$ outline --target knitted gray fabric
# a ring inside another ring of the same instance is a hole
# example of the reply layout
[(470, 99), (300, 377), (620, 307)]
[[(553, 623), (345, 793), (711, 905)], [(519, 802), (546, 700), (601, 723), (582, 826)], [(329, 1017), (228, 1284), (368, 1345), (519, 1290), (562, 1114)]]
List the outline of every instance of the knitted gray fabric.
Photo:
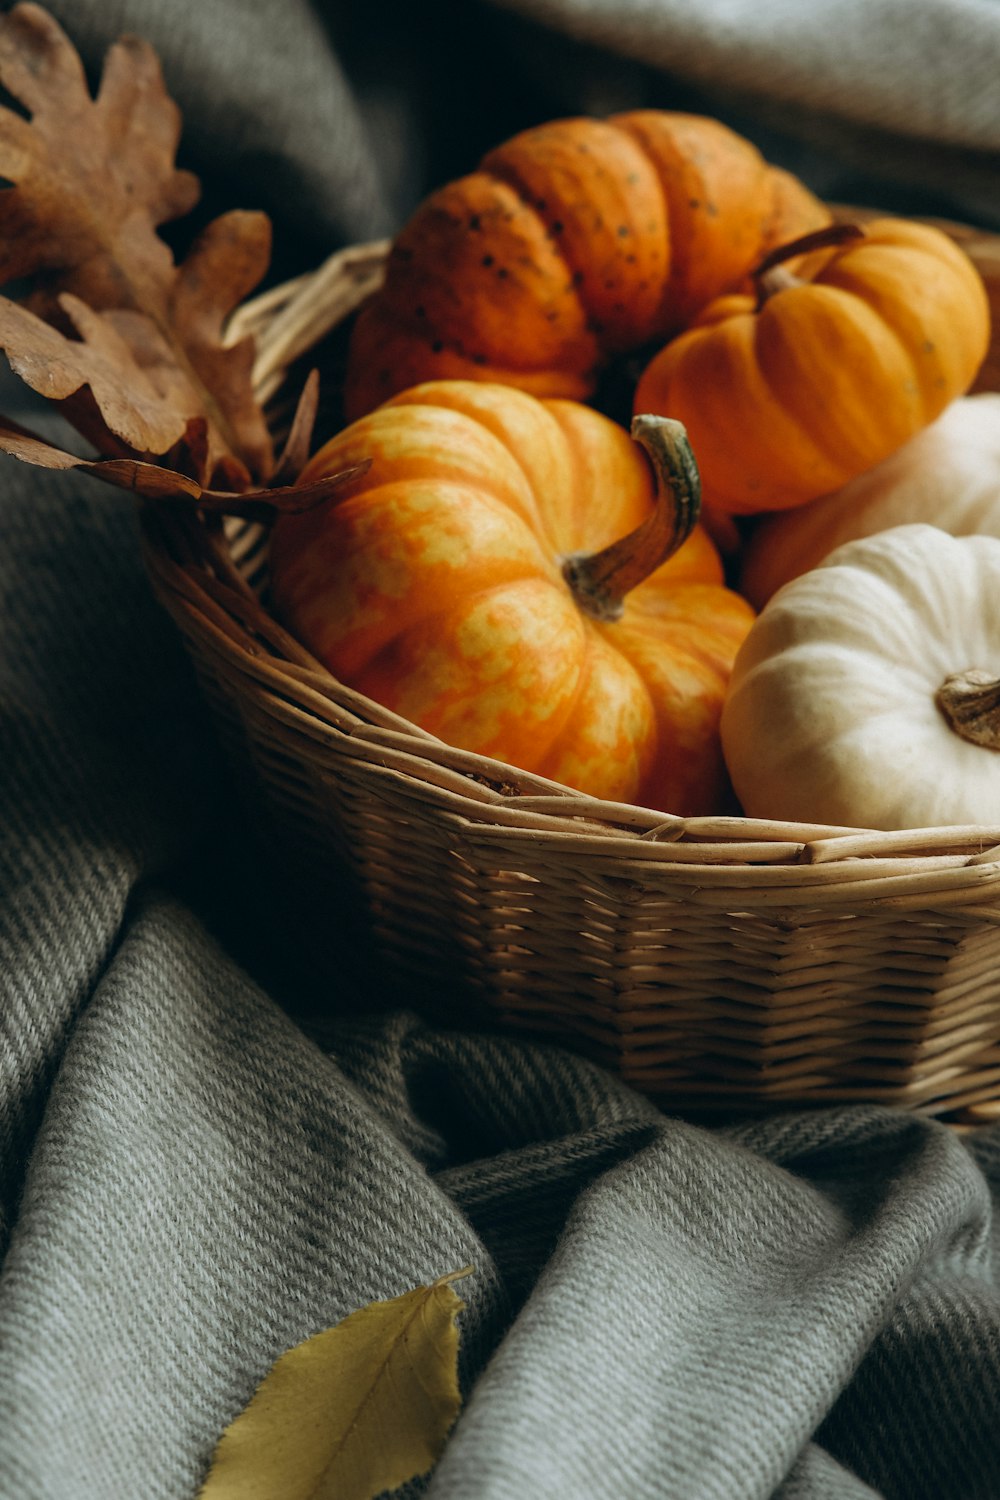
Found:
[(738, 109), (756, 123), (807, 142), (875, 179), (880, 203), (900, 183), (937, 191), (988, 224), (1000, 224), (996, 187), (1000, 156), (1000, 16), (993, 0), (756, 0), (492, 0), (496, 4), (601, 49), (661, 70), (706, 89), (712, 114)]
[[(254, 866), (193, 678), (169, 620), (153, 604), (128, 497), (4, 460), (0, 492), (0, 1500), (193, 1500), (221, 1429), (240, 1409), (279, 1352), (375, 1297), (391, 1296), (465, 1264), (462, 1375), (466, 1408), (432, 1477), (407, 1491), (433, 1500), (988, 1500), (1000, 1493), (1000, 1246), (992, 1206), (1000, 1192), (1000, 1129), (959, 1136), (940, 1124), (871, 1106), (786, 1114), (706, 1128), (668, 1116), (601, 1071), (559, 1048), (441, 1029), (415, 1016), (404, 995), (376, 995), (354, 1017), (332, 986), (317, 998), (277, 923), (268, 923), (267, 871)], [(281, 207), (331, 249), (394, 212), (401, 160), (422, 158), (420, 142), (382, 142), (387, 118), (432, 132), (426, 96), (366, 77), (367, 94), (335, 54), (344, 16), (262, 0), (64, 0), (54, 6), (91, 63), (122, 28), (150, 35), (193, 122), (187, 159), (212, 180), (219, 204)], [(260, 149), (273, 147), (285, 173), (270, 172), (255, 203), (246, 197)], [(612, 76), (568, 44), (560, 91), (574, 69)], [(0, 409), (31, 421), (17, 385), (0, 390)], [(490, 39), (524, 39), (492, 11), (483, 21)], [(512, 124), (484, 112), (473, 131), (486, 135)], [(291, 227), (281, 253), (312, 251)]]

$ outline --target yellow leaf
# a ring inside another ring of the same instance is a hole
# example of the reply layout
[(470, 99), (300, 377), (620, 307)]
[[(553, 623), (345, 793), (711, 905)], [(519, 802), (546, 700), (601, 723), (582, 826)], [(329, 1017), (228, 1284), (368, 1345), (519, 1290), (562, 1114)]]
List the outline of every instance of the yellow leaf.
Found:
[(464, 1305), (450, 1284), (471, 1272), (469, 1267), (388, 1301), (370, 1303), (334, 1326), (287, 1351), (275, 1363), (246, 1408), (223, 1433), (198, 1500), (368, 1500), (429, 1470), (438, 1459), (461, 1404), (456, 1371), (459, 1338), (455, 1318)]

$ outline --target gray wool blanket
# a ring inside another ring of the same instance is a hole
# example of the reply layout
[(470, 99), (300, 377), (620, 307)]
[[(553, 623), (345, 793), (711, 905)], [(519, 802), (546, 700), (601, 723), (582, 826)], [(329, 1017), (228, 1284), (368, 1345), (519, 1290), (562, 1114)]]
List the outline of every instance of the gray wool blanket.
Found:
[[(987, 1500), (1000, 1494), (1000, 1264), (993, 1209), (1000, 1191), (1000, 1127), (960, 1135), (930, 1120), (865, 1105), (700, 1126), (661, 1110), (567, 1050), (428, 1024), (401, 993), (354, 997), (309, 986), (276, 919), (186, 659), (142, 572), (133, 506), (114, 490), (3, 461), (0, 489), (0, 1209), (0, 1497), (4, 1500), (193, 1500), (219, 1436), (281, 1351), (359, 1307), (471, 1264), (461, 1324), (464, 1410), (433, 1476), (410, 1490), (441, 1500)], [(201, 174), (212, 208), (264, 207), (277, 219), (279, 271), (303, 269), (340, 244), (392, 229), (424, 191), (511, 130), (553, 114), (646, 104), (723, 113), (826, 194), (967, 217), (1000, 228), (1000, 7), (986, 0), (661, 0), (559, 0), (374, 7), (290, 0), (52, 0), (92, 68), (117, 34), (135, 31), (154, 41), (186, 117), (185, 162)], [(0, 408), (30, 420), (19, 386), (10, 384)]]

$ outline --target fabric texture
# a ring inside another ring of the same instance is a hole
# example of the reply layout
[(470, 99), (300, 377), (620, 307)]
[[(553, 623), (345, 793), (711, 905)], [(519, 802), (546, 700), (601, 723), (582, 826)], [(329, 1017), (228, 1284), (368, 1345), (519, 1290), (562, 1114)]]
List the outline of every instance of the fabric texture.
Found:
[[(4, 462), (0, 506), (0, 1231), (0, 1498), (16, 1500), (193, 1500), (219, 1435), (281, 1352), (360, 1306), (471, 1264), (461, 1321), (464, 1410), (435, 1473), (407, 1490), (441, 1500), (989, 1500), (998, 1493), (994, 1450), (1000, 1425), (1000, 1128), (958, 1134), (941, 1123), (867, 1105), (698, 1124), (659, 1109), (569, 1050), (429, 1023), (398, 995), (313, 984), (283, 929), (178, 637), (148, 590), (129, 498), (89, 482)], [(422, 191), (512, 129), (565, 110), (720, 100), (761, 143), (825, 191), (895, 182), (897, 195), (976, 218), (1000, 151), (1000, 8), (983, 0), (811, 4), (560, 0), (371, 9), (298, 0), (52, 0), (95, 75), (103, 49), (124, 30), (150, 38), (187, 119), (183, 159), (205, 178), (208, 210), (263, 206), (276, 217), (278, 267), (304, 268), (341, 243), (390, 229)], [(908, 172), (863, 171), (855, 147), (871, 126)], [(0, 389), (0, 410), (38, 426), (47, 419), (12, 378)]]

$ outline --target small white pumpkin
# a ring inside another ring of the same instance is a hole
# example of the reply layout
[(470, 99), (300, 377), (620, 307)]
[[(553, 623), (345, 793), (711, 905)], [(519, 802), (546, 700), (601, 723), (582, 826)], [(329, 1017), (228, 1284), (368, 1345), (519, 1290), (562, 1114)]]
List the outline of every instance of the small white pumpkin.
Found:
[(804, 506), (765, 518), (749, 536), (741, 568), (740, 590), (759, 610), (781, 584), (819, 564), (830, 551), (847, 541), (909, 522), (925, 522), (957, 535), (979, 533), (1000, 536), (1000, 394), (984, 393), (957, 400), (935, 421), (886, 460), (837, 491)]
[(912, 523), (844, 544), (815, 568), (785, 585), (764, 608), (738, 653), (722, 715), (722, 745), (736, 794), (747, 816), (888, 830), (962, 824), (1000, 824), (1000, 539), (984, 536), (955, 537), (933, 526)]

